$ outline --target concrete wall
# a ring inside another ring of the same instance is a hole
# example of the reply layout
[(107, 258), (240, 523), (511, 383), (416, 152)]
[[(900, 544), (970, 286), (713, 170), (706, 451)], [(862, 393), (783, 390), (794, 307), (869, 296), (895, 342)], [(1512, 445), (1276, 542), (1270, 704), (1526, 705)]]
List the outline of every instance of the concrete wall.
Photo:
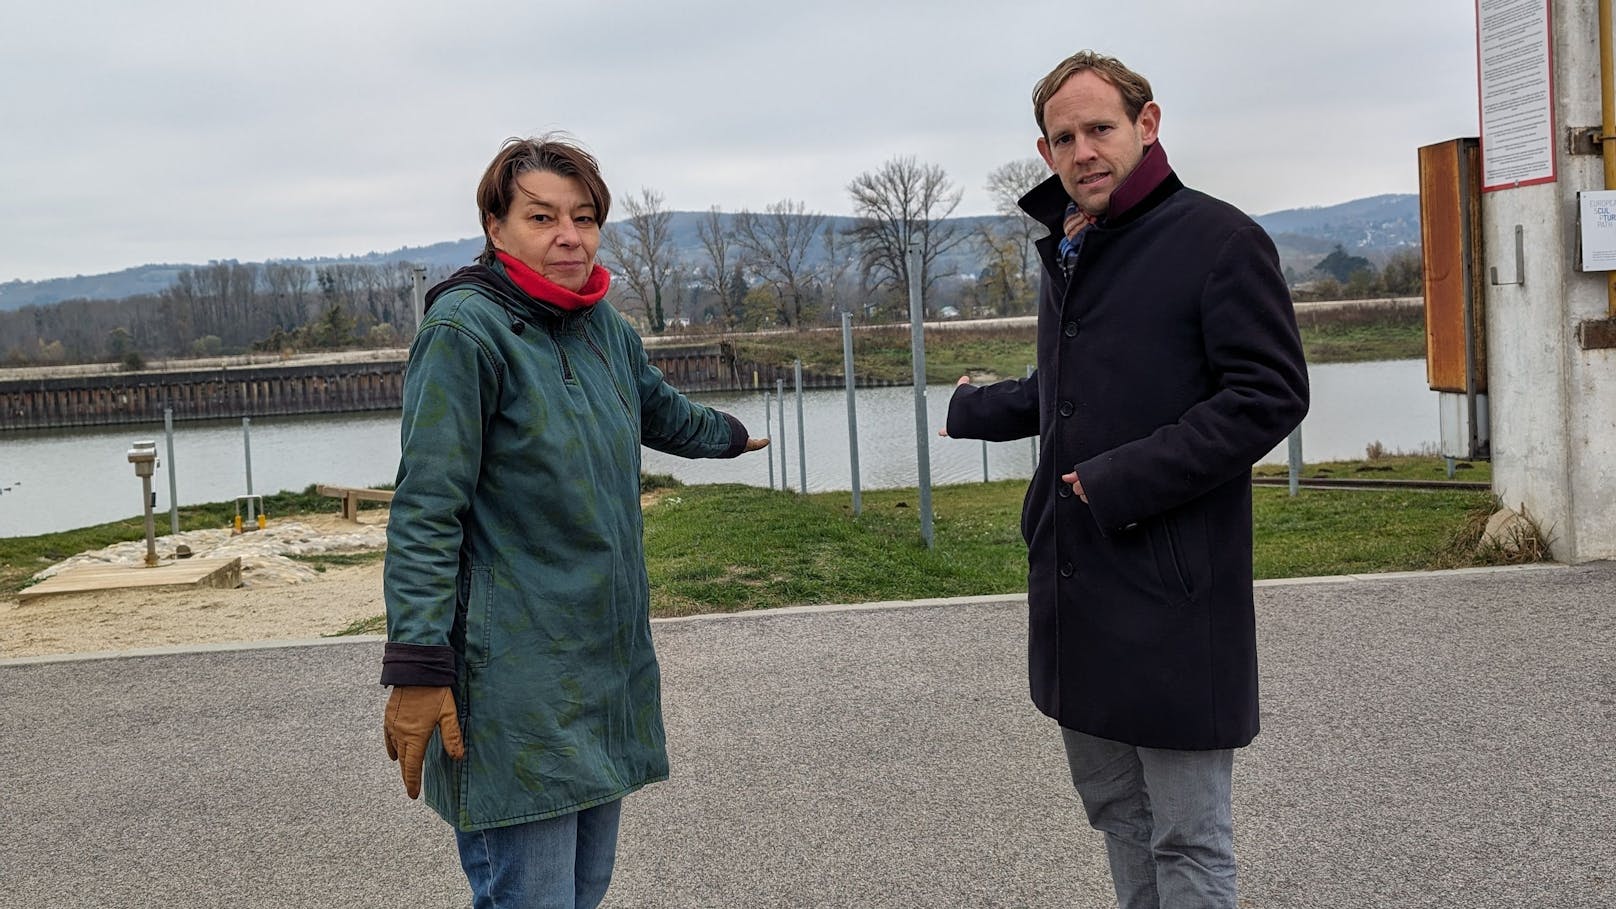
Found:
[(1577, 270), (1577, 191), (1604, 189), (1602, 160), (1597, 156), (1573, 156), (1565, 148), (1566, 128), (1599, 125), (1601, 118), (1597, 9), (1593, 0), (1553, 3), (1555, 106), (1558, 181), (1554, 183), (1487, 193), (1483, 199), (1484, 267), (1496, 266), (1503, 282), (1515, 276), (1514, 229), (1518, 223), (1525, 230), (1524, 285), (1486, 287), (1488, 361), (1495, 491), (1507, 507), (1525, 507), (1551, 535), (1555, 558), (1570, 562), (1616, 558), (1616, 350), (1582, 350), (1576, 336), (1578, 322), (1608, 317), (1605, 274)]

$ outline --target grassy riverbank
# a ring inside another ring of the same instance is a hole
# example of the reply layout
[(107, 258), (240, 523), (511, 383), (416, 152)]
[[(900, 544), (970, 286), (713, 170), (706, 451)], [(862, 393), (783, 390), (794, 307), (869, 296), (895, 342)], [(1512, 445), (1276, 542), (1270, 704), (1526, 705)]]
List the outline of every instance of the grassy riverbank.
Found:
[[(1422, 359), (1425, 354), (1423, 311), (1420, 307), (1390, 307), (1365, 304), (1317, 311), (1304, 308), (1298, 318), (1306, 359), (1313, 364)], [(1035, 327), (1030, 325), (936, 328), (925, 332), (927, 382), (946, 385), (967, 374), (978, 380), (1021, 376), (1036, 360)], [(799, 357), (808, 373), (840, 376), (843, 366), (843, 347), (840, 332), (807, 332), (735, 339), (738, 360), (789, 365)], [(855, 332), (854, 340), (855, 369), (861, 376), (906, 385), (913, 378), (909, 329), (885, 327)]]
[[(853, 518), (849, 492), (800, 495), (735, 485), (667, 487), (645, 513), (647, 557), (656, 614), (677, 615), (804, 604), (1002, 593), (1025, 590), (1025, 549), (1018, 530), (1024, 480), (939, 487), (934, 492), (936, 547), (928, 551), (919, 540), (917, 495), (914, 489), (866, 491), (863, 515)], [(1307, 490), (1293, 500), (1280, 488), (1254, 489), (1256, 575), (1266, 578), (1454, 567), (1498, 559), (1497, 553), (1477, 558), (1471, 552), (1480, 519), (1493, 510), (1489, 494), (1473, 490), (1377, 491)], [(60, 533), (0, 540), (0, 590), (19, 590), (34, 571), (79, 552), (143, 536), (142, 522), (133, 519)], [(1442, 475), (1442, 461), (1432, 458), (1384, 458), (1371, 461), (1308, 465), (1308, 475), (1435, 479)], [(266, 496), (270, 519), (287, 519), (303, 513), (334, 513), (334, 500), (305, 493)], [(182, 529), (228, 526), (235, 511), (231, 503), (182, 508)], [(1486, 482), (1488, 465), (1477, 462), (1461, 478)]]
[[(646, 511), (647, 554), (654, 609), (660, 616), (814, 603), (849, 602), (1003, 593), (1025, 589), (1026, 551), (1018, 532), (1024, 480), (939, 487), (933, 491), (935, 548), (927, 551), (919, 537), (916, 489), (866, 491), (862, 516), (852, 518), (849, 492), (800, 495), (738, 486), (683, 487), (673, 491)], [(1306, 490), (1293, 500), (1282, 488), (1254, 489), (1255, 573), (1259, 579), (1454, 567), (1498, 561), (1499, 554), (1472, 557), (1478, 518), (1493, 512), (1490, 494), (1473, 490), (1397, 491)], [(1439, 459), (1409, 457), (1309, 465), (1308, 475), (1432, 479), (1443, 471)], [(1487, 481), (1488, 464), (1475, 464), (1462, 478)]]

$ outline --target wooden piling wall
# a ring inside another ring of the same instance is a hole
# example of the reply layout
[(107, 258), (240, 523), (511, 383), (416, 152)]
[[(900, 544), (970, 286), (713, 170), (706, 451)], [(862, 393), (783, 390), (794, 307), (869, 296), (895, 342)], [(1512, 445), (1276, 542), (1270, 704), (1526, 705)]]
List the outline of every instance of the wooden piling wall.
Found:
[[(390, 410), (400, 408), (405, 361), (368, 359), (349, 363), (241, 365), (206, 369), (108, 373), (8, 380), (0, 370), (0, 431), (143, 423), (163, 420), (164, 407), (172, 408), (175, 421)], [(776, 379), (783, 379), (787, 388), (795, 387), (791, 366), (735, 362), (733, 347), (720, 342), (682, 347), (657, 347), (647, 351), (651, 363), (663, 371), (669, 383), (685, 392), (774, 389)], [(842, 387), (842, 376), (804, 374), (804, 388)]]

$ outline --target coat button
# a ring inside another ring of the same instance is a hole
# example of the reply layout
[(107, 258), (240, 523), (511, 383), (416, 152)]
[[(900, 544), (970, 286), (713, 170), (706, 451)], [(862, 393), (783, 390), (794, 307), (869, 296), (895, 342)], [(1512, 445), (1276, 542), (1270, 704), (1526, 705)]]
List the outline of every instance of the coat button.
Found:
[(1063, 329), (1066, 337), (1075, 337), (1078, 333), (1079, 329), (1077, 321), (1066, 322)]
[(1071, 562), (1067, 562), (1062, 564), (1059, 570), (1062, 577), (1071, 578), (1075, 572), (1075, 568)]
[(1075, 411), (1074, 405), (1069, 401), (1062, 401), (1059, 407), (1059, 414), (1063, 417), (1071, 417)]
[(1057, 495), (1062, 498), (1070, 498), (1073, 494), (1072, 487), (1062, 482), (1059, 487)]

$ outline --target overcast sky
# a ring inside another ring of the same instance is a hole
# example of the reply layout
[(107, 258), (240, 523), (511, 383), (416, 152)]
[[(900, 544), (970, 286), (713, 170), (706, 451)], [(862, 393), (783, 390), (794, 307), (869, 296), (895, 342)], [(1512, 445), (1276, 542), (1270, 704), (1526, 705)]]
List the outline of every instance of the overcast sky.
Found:
[(543, 2), (311, 0), (78, 0), (69, 4), (0, 0), (0, 281), (99, 273), (147, 263), (349, 255), (477, 235), (473, 186), (505, 137), (565, 129), (594, 151), (616, 196), (651, 186), (679, 210), (756, 208), (787, 197), (826, 213), (849, 214), (848, 180), (901, 154), (943, 166), (965, 193), (958, 215), (992, 211), (982, 183), (994, 166), (1035, 153), (1030, 88), (1056, 61), (1085, 46), (1111, 53), (1150, 78), (1163, 111), (1162, 142), (1184, 181), (1255, 214), (1417, 189), (1416, 147), (1477, 131), (1474, 1), (1470, 0), (1220, 0), (986, 3), (981, 0), (772, 2)]

